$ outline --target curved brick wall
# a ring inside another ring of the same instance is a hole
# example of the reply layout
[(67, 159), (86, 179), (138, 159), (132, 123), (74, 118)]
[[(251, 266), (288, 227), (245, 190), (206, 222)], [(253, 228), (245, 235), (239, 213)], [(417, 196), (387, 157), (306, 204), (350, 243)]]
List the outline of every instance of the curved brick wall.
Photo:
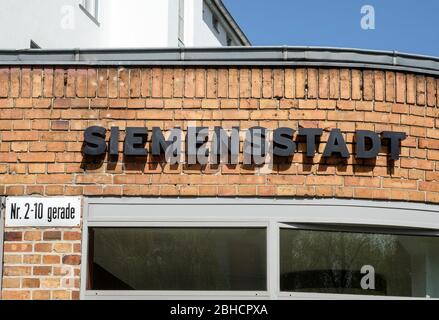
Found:
[[(428, 76), (376, 70), (295, 68), (98, 68), (4, 68), (0, 69), (0, 195), (18, 195), (159, 196), (269, 196), (328, 197), (374, 199), (389, 199), (439, 203), (439, 79)], [(99, 165), (83, 162), (81, 151), (84, 128), (93, 125), (100, 125), (108, 129), (115, 124), (123, 130), (126, 126), (157, 126), (167, 129), (177, 126), (185, 127), (190, 120), (198, 125), (248, 128), (259, 125), (269, 128), (285, 127), (319, 127), (325, 130), (319, 150), (313, 160), (303, 156), (304, 143), (299, 144), (292, 161), (275, 165), (273, 173), (265, 174), (258, 169), (241, 166), (171, 166), (162, 162), (124, 163), (121, 152), (116, 166), (106, 161)], [(4, 299), (77, 299), (79, 295), (81, 252), (81, 228), (7, 228), (5, 234), (2, 294)], [(351, 156), (345, 163), (336, 158), (324, 159), (321, 154), (331, 128), (339, 128), (344, 133), (351, 153), (354, 130), (362, 129), (377, 131), (403, 131), (409, 136), (402, 143), (401, 158), (389, 167), (384, 147), (376, 160), (357, 160)]]
[[(376, 70), (309, 68), (142, 68), (43, 68), (1, 68), (0, 76), (0, 193), (6, 195), (168, 196), (282, 196), (329, 197), (404, 200), (439, 203), (439, 133), (438, 129), (439, 79), (428, 76)], [(96, 124), (109, 128), (115, 124), (122, 129), (128, 126), (159, 126), (166, 129), (176, 126), (185, 127), (190, 120), (197, 120), (197, 125), (210, 126), (221, 125), (226, 128), (238, 125), (243, 129), (256, 125), (272, 128), (283, 126), (292, 127), (319, 127), (325, 129), (323, 143), (330, 128), (340, 128), (346, 135), (348, 146), (352, 152), (353, 131), (357, 129), (405, 131), (409, 137), (402, 143), (401, 158), (389, 169), (384, 151), (375, 161), (355, 160), (352, 156), (345, 164), (336, 159), (325, 160), (321, 156), (323, 144), (313, 160), (305, 159), (301, 143), (291, 163), (278, 164), (271, 174), (260, 174), (257, 169), (247, 168), (240, 165), (201, 168), (196, 166), (172, 166), (161, 163), (127, 164), (124, 168), (121, 154), (115, 167), (105, 162), (101, 167), (82, 162), (81, 148), (84, 128)]]

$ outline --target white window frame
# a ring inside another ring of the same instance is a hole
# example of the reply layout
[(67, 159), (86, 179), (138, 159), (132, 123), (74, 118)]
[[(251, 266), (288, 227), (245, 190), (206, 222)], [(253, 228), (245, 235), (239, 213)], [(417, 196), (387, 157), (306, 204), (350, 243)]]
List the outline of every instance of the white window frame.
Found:
[(4, 234), (5, 214), (5, 204), (6, 198), (4, 197), (0, 197), (0, 301), (2, 298), (2, 294), (1, 294), (3, 287), (2, 288), (3, 282), (2, 284), (3, 276), (3, 260)]
[(185, 39), (185, 0), (177, 0), (178, 2), (178, 43), (180, 47), (184, 47)]
[[(79, 6), (82, 11), (98, 26), (100, 26), (99, 17), (99, 0), (82, 0)], [(94, 3), (94, 12), (91, 12), (88, 7), (87, 2), (89, 1), (93, 1)]]
[[(280, 228), (289, 227), (303, 229), (303, 224), (325, 226), (329, 224), (343, 226), (367, 227), (369, 231), (375, 227), (378, 231), (388, 228), (413, 234), (439, 236), (439, 206), (413, 203), (331, 199), (323, 200), (312, 200), (229, 198), (85, 198), (84, 204), (81, 275), (81, 299), (258, 299), (424, 299), (420, 298), (365, 295), (351, 295), (320, 293), (281, 292), (279, 285), (279, 236)], [(109, 227), (267, 227), (267, 291), (120, 291), (86, 290), (88, 258), (88, 227)]]

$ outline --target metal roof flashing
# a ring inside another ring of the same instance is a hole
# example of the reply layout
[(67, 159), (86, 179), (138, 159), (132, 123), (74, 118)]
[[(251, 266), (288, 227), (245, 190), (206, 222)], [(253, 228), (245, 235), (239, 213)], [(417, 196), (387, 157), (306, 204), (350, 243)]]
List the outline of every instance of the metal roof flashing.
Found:
[(391, 51), (378, 51), (358, 49), (319, 47), (289, 47), (285, 46), (273, 47), (248, 47), (244, 47), (174, 48), (150, 48), (98, 49), (35, 49), (13, 50), (0, 50), (0, 65), (6, 66), (27, 65), (40, 65), (115, 66), (249, 66), (298, 66), (364, 68), (403, 71), (434, 75), (439, 75), (439, 57), (416, 55)]

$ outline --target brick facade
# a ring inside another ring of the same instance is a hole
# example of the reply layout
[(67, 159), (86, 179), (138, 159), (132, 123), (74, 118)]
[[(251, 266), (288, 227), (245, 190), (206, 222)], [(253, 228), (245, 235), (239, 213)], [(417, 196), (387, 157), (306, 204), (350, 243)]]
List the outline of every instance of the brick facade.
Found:
[(51, 229), (19, 228), (18, 229), (8, 228), (4, 235), (4, 249), (3, 286), (2, 299), (79, 299), (79, 280), (81, 257), (81, 231), (77, 228), (61, 229), (63, 228)]
[[(5, 196), (26, 195), (143, 196), (200, 196), (327, 197), (409, 201), (439, 203), (439, 78), (417, 74), (376, 70), (309, 68), (209, 68), (170, 68), (163, 67), (143, 68), (2, 67), (0, 71), (0, 194)], [(122, 131), (128, 126), (172, 128), (178, 126), (185, 128), (190, 120), (198, 125), (248, 128), (259, 125), (269, 128), (285, 127), (318, 127), (324, 129), (323, 142), (327, 139), (329, 129), (336, 128), (343, 130), (351, 154), (353, 150), (353, 132), (359, 129), (377, 131), (404, 131), (408, 138), (402, 142), (401, 158), (390, 168), (384, 151), (375, 160), (357, 160), (352, 156), (346, 162), (322, 157), (323, 144), (313, 159), (304, 158), (302, 143), (291, 161), (275, 165), (274, 172), (263, 174), (258, 169), (237, 165), (205, 166), (171, 165), (147, 159), (145, 163), (126, 162), (121, 159), (114, 165), (105, 161), (100, 164), (84, 163), (81, 151), (84, 128), (92, 125), (119, 126)], [(3, 279), (3, 298), (61, 298), (70, 299), (79, 297), (80, 230), (70, 229), (19, 228), (5, 230)]]

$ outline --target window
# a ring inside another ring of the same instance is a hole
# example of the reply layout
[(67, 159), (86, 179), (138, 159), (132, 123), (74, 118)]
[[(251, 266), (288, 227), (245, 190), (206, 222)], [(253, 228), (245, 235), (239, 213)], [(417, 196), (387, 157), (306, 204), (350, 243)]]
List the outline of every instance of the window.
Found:
[(41, 48), (37, 43), (32, 40), (30, 40), (30, 48), (33, 49), (39, 49)]
[(220, 32), (219, 29), (219, 23), (218, 18), (214, 15), (216, 14), (212, 14), (212, 21), (213, 29), (214, 27), (215, 31)]
[(280, 291), (327, 293), (412, 297), (439, 297), (439, 237), (419, 236), (392, 234), (356, 232), (303, 230), (280, 228)]
[(99, 0), (82, 0), (82, 5), (81, 3), (80, 7), (92, 20), (94, 22), (99, 25), (98, 21), (99, 19)]
[(185, 9), (184, 0), (179, 0), (179, 8), (178, 13), (179, 11), (178, 20), (178, 41), (180, 46), (184, 46), (184, 11)]
[(161, 296), (175, 298), (222, 298), (235, 299), (274, 298), (290, 299), (299, 298), (342, 298), (346, 297), (386, 299), (390, 297), (423, 298), (439, 298), (439, 207), (433, 205), (350, 200), (239, 199), (195, 198), (85, 198), (82, 250), (84, 258), (81, 268), (81, 298), (92, 299), (148, 298)]
[(232, 46), (233, 44), (231, 37), (228, 35), (227, 34), (226, 40), (227, 46)]
[[(3, 211), (5, 210), (0, 210), (0, 288), (1, 290), (3, 283), (2, 285), (3, 272), (2, 274), (3, 262), (3, 248), (4, 244), (3, 240), (4, 234), (4, 222)], [(1, 208), (4, 208), (5, 202), (4, 204), (5, 198), (0, 198), (0, 204)]]
[(261, 228), (186, 228), (94, 228), (90, 230), (90, 289), (97, 290), (212, 290), (235, 291), (266, 290), (266, 230)]

